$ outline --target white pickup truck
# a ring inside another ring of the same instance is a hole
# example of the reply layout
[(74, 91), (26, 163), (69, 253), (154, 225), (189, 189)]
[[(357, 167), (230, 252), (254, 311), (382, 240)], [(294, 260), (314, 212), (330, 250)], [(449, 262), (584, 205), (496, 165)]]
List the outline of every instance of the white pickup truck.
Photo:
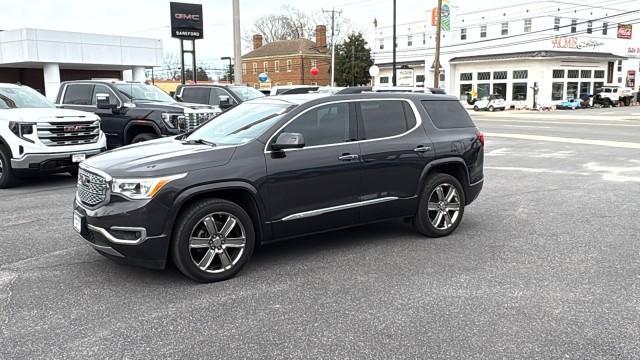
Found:
[(100, 127), (100, 118), (92, 113), (57, 108), (38, 92), (26, 86), (0, 83), (0, 189), (12, 186), (21, 175), (31, 173), (56, 173), (69, 172), (73, 177), (77, 174), (79, 162), (106, 149), (106, 138)]
[(633, 98), (633, 90), (630, 88), (621, 87), (614, 85), (606, 85), (599, 89), (596, 89), (596, 93), (594, 97), (594, 104), (602, 106), (618, 106), (621, 104), (625, 106), (629, 106)]

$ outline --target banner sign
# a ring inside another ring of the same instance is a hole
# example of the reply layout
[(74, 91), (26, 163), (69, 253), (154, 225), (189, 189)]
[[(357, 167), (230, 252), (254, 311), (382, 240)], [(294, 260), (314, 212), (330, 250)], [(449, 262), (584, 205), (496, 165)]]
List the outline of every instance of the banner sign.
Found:
[(186, 39), (190, 40), (203, 38), (203, 28), (202, 5), (200, 4), (180, 3), (172, 2), (170, 3), (171, 23), (171, 29), (172, 37), (182, 39)]
[(622, 39), (631, 39), (632, 37), (632, 25), (630, 24), (618, 24), (617, 34), (617, 38)]
[[(450, 25), (451, 9), (449, 4), (449, 0), (443, 0), (442, 4), (441, 13), (441, 31), (450, 31)], [(434, 7), (431, 11), (431, 25), (437, 28), (438, 16), (438, 8)]]

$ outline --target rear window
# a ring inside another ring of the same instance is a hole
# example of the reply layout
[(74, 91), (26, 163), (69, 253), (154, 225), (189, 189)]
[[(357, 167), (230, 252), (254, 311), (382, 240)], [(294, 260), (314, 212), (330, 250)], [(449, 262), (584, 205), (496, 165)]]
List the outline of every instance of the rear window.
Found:
[(362, 120), (364, 128), (364, 139), (370, 139), (383, 138), (402, 134), (415, 125), (415, 118), (412, 113), (408, 119), (405, 115), (405, 110), (404, 101), (366, 101), (357, 103), (359, 116)]
[(442, 129), (475, 127), (475, 126), (466, 110), (462, 107), (458, 101), (444, 100), (426, 100), (421, 102), (424, 108), (436, 127)]
[(210, 95), (210, 89), (205, 87), (184, 87), (182, 94), (182, 101), (200, 104), (208, 104)]
[(70, 105), (91, 105), (92, 101), (92, 96), (94, 85), (92, 84), (69, 84), (66, 88), (64, 93), (64, 97), (62, 103)]

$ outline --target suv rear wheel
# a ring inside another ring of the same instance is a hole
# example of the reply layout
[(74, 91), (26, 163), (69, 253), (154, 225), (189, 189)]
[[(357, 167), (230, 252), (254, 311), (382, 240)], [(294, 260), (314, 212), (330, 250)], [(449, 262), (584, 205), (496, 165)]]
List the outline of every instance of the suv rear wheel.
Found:
[(420, 198), (419, 207), (414, 219), (414, 225), (418, 231), (424, 235), (431, 237), (439, 237), (446, 236), (452, 233), (460, 223), (464, 214), (465, 196), (463, 189), (459, 181), (454, 177), (448, 174), (440, 173), (436, 173), (428, 179)]
[(131, 144), (137, 143), (150, 140), (155, 139), (158, 137), (156, 134), (150, 133), (142, 133), (137, 135), (131, 140)]
[(179, 270), (191, 279), (202, 282), (214, 282), (228, 279), (234, 276), (248, 261), (253, 251), (255, 244), (255, 233), (251, 219), (244, 209), (232, 202), (220, 199), (208, 199), (193, 204), (183, 212), (178, 221), (172, 244), (171, 255), (174, 263)]
[(13, 173), (13, 169), (11, 167), (10, 156), (8, 150), (4, 146), (0, 145), (0, 188), (7, 188), (12, 186), (15, 180), (15, 177)]

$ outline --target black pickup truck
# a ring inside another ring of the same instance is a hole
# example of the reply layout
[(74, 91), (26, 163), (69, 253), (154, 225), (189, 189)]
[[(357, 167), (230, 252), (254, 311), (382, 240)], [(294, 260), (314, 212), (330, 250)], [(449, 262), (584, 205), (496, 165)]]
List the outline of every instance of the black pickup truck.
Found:
[(94, 112), (101, 118), (101, 127), (107, 138), (107, 148), (113, 148), (165, 136), (177, 135), (184, 132), (190, 131), (221, 113), (220, 108), (216, 106), (178, 102), (155, 86), (137, 82), (131, 82), (109, 80), (65, 81), (60, 87), (56, 102), (60, 108), (73, 109)]

